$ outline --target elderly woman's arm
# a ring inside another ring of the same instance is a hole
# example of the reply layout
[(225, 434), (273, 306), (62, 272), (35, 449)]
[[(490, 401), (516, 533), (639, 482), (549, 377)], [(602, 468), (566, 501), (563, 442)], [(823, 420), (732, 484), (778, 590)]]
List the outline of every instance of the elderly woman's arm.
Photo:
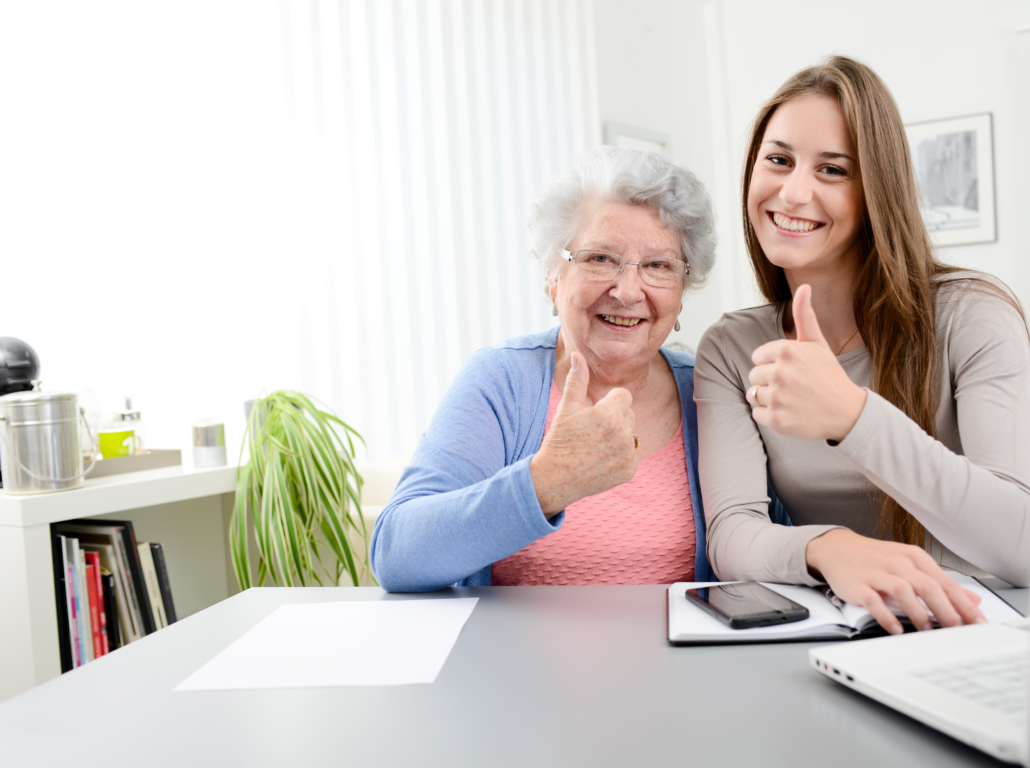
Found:
[(541, 510), (528, 465), (540, 443), (547, 406), (547, 392), (543, 380), (512, 363), (510, 350), (484, 349), (472, 355), (452, 384), (387, 506), (377, 519), (371, 542), (372, 566), (379, 582), (387, 591), (430, 591), (458, 583), (561, 526), (563, 512), (548, 519)]

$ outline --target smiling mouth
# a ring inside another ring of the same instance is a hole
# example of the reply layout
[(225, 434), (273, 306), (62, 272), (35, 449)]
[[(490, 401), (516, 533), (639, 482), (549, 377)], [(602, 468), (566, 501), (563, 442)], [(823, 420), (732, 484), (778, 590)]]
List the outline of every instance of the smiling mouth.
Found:
[(774, 212), (770, 212), (769, 217), (777, 228), (789, 232), (804, 233), (813, 231), (825, 225), (821, 222), (809, 220), (789, 217), (780, 213)]
[(624, 327), (632, 327), (641, 322), (642, 318), (626, 318), (610, 315), (602, 315), (599, 316), (607, 323)]

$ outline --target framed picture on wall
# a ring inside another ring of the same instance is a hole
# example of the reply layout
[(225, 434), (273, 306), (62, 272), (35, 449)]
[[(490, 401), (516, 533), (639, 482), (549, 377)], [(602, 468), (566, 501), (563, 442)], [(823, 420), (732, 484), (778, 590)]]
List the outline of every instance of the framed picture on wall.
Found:
[(984, 113), (969, 116), (910, 124), (906, 128), (921, 195), (921, 207), (925, 223), (936, 245), (946, 246), (996, 242), (995, 200), (992, 128), (992, 114)]
[(604, 143), (608, 145), (635, 150), (654, 152), (661, 154), (671, 159), (670, 135), (611, 121), (607, 121), (604, 125)]

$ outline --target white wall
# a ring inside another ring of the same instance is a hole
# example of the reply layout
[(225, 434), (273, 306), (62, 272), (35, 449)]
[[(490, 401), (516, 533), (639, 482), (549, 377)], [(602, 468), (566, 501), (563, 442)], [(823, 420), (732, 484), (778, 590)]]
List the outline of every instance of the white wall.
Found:
[[(711, 33), (707, 40), (710, 62), (721, 68), (725, 120), (729, 145), (715, 164), (739, 173), (748, 126), (758, 107), (794, 72), (834, 53), (856, 57), (871, 65), (892, 89), (906, 123), (988, 112), (993, 113), (998, 242), (950, 248), (941, 253), (948, 262), (993, 273), (1008, 282), (1025, 304), (1030, 302), (1030, 228), (1025, 223), (1030, 203), (1030, 189), (1025, 182), (1030, 163), (1027, 141), (1030, 131), (1030, 33), (1017, 34), (1017, 28), (1030, 25), (1030, 4), (1023, 0), (993, 0), (987, 4), (953, 0), (866, 0), (861, 3), (832, 3), (825, 0), (788, 0), (775, 4), (754, 0), (710, 0), (705, 7)], [(743, 269), (743, 240), (737, 225), (732, 241), (725, 242), (720, 258)], [(736, 302), (743, 307), (752, 300), (746, 273), (738, 273)], [(718, 200), (722, 211), (738, 204), (739, 194)]]
[[(670, 135), (672, 160), (694, 172), (711, 191), (717, 183), (711, 152), (711, 128), (705, 37), (701, 0), (593, 0), (597, 44), (598, 100), (601, 122), (614, 121)], [(680, 318), (682, 330), (670, 337), (670, 341), (681, 341), (694, 350), (705, 329), (718, 318), (722, 310), (719, 291), (720, 267), (718, 262), (706, 287), (687, 296)]]
[(1030, 26), (1030, 4), (1023, 0), (993, 0), (988, 4), (956, 0), (870, 0), (861, 3), (791, 0), (773, 4), (761, 0), (668, 0), (595, 0), (600, 117), (671, 134), (673, 160), (693, 170), (708, 187), (716, 203), (720, 240), (717, 265), (706, 289), (688, 297), (682, 317), (683, 332), (672, 337), (694, 347), (706, 328), (724, 312), (760, 302), (743, 245), (740, 217), (740, 174), (747, 131), (758, 107), (794, 72), (836, 52), (857, 57), (874, 67), (893, 91), (906, 123), (985, 112), (993, 112), (998, 236), (997, 243), (952, 247), (941, 253), (947, 261), (995, 273), (1010, 284), (1025, 303), (1030, 303), (1030, 228), (1022, 223), (1030, 204), (1030, 190), (1024, 180), (1030, 166), (1030, 31), (1017, 35), (1016, 28)]

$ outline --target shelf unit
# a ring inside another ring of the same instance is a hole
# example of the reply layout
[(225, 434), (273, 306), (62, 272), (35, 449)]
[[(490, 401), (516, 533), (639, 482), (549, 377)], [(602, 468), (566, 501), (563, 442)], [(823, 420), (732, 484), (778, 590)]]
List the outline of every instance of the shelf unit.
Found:
[(160, 541), (165, 547), (168, 569), (178, 615), (180, 619), (227, 598), (237, 590), (228, 553), (226, 533), (233, 504), (237, 470), (235, 466), (201, 469), (186, 465), (85, 480), (82, 488), (62, 492), (24, 496), (8, 495), (0, 489), (0, 702), (61, 674), (50, 531), (51, 523), (86, 517), (132, 520), (138, 541)]

